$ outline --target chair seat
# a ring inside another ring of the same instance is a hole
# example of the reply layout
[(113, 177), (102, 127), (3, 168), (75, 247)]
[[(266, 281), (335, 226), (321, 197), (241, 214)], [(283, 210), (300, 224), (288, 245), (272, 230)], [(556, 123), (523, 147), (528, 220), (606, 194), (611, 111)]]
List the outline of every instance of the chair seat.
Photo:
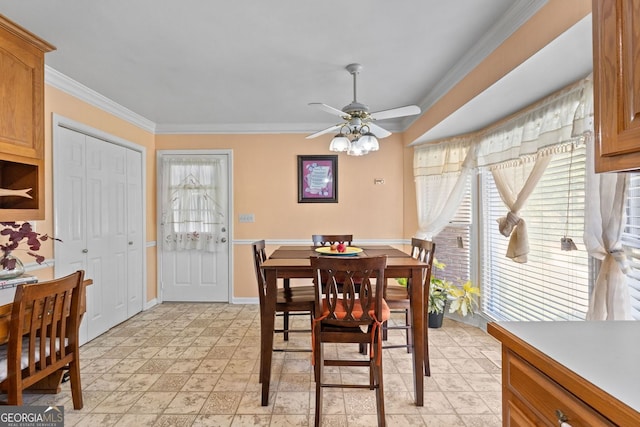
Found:
[[(4, 381), (7, 377), (7, 359), (8, 345), (2, 345), (0, 348), (0, 382)], [(28, 353), (29, 339), (26, 335), (22, 340), (21, 366), (21, 370), (25, 368), (29, 365), (29, 355)], [(46, 355), (49, 356), (50, 355), (49, 346), (49, 338), (47, 338), (46, 351)], [(40, 360), (39, 354), (37, 351), (35, 354), (35, 360), (38, 361)], [(37, 338), (35, 344), (37, 348), (40, 344), (40, 340), (41, 339)], [(56, 341), (56, 350), (59, 350), (59, 345)]]

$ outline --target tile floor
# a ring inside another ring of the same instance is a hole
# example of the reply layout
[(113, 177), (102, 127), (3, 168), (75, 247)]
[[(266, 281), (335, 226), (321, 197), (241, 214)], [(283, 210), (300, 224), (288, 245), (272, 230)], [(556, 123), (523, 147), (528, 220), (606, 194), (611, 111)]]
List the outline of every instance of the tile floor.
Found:
[[(269, 407), (260, 406), (260, 386), (258, 382), (259, 316), (257, 305), (243, 305), (192, 303), (165, 303), (137, 315), (81, 347), (84, 409), (73, 411), (68, 383), (63, 384), (63, 392), (56, 395), (25, 395), (25, 405), (65, 405), (65, 426), (313, 426), (314, 384), (309, 352), (275, 352)], [(403, 349), (384, 349), (384, 382), (388, 426), (472, 426), (489, 427), (501, 425), (501, 376), (499, 343), (480, 329), (446, 319), (443, 328), (429, 330), (432, 376), (425, 378), (425, 406), (417, 408), (413, 402), (411, 356)], [(324, 426), (376, 426), (376, 410), (374, 392), (360, 389), (324, 389)], [(310, 347), (310, 335), (296, 334), (286, 344), (278, 334), (276, 345), (302, 349)], [(351, 373), (345, 368), (335, 368), (345, 380), (358, 375), (366, 380), (367, 374)], [(389, 341), (405, 341), (401, 331), (389, 331)], [(357, 353), (357, 347), (343, 346), (344, 350)], [(294, 322), (306, 322), (305, 318), (297, 317)], [(325, 351), (337, 351), (327, 345)]]

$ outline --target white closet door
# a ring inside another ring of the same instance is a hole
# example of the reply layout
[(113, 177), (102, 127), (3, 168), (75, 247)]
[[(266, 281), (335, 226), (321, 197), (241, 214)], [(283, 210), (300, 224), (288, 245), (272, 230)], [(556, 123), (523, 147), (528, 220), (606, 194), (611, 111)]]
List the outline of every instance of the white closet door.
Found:
[(86, 135), (87, 223), (87, 253), (88, 271), (94, 282), (88, 289), (87, 294), (89, 336), (96, 336), (106, 331), (111, 327), (127, 319), (127, 258), (126, 195), (126, 148)]
[(63, 241), (55, 243), (56, 276), (62, 276), (79, 269), (85, 269), (85, 277), (93, 280), (93, 284), (87, 288), (87, 309), (81, 329), (81, 343), (93, 339), (141, 310), (143, 299), (143, 258), (142, 250), (144, 245), (142, 209), (143, 198), (141, 153), (134, 150), (58, 126), (54, 146), (54, 234)]
[[(70, 274), (79, 269), (87, 269), (86, 258), (86, 194), (86, 150), (85, 135), (59, 126), (58, 131), (59, 138), (56, 145), (54, 159), (54, 171), (58, 172), (54, 180), (55, 209), (54, 222), (54, 235), (63, 242), (55, 242), (56, 272), (57, 277)], [(89, 278), (88, 274), (84, 275)]]
[(143, 310), (143, 301), (144, 295), (142, 285), (143, 281), (144, 255), (143, 257), (145, 239), (143, 226), (144, 222), (142, 216), (143, 212), (142, 169), (141, 171), (142, 157), (142, 153), (131, 150), (127, 150), (127, 259), (128, 272), (127, 286), (128, 290), (127, 313), (129, 317)]

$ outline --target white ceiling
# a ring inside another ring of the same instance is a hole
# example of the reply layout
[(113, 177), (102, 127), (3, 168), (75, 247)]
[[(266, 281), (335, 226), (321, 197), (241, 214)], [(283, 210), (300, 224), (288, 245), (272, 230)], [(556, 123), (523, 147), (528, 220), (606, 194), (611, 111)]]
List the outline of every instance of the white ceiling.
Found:
[[(546, 0), (328, 0), (303, 2), (299, 0), (253, 0), (237, 1), (205, 0), (120, 0), (98, 1), (76, 0), (40, 0), (18, 1), (0, 0), (0, 13), (57, 46), (57, 50), (46, 55), (46, 65), (156, 124), (156, 132), (296, 132), (311, 133), (337, 123), (335, 117), (306, 105), (318, 101), (340, 109), (352, 101), (352, 78), (344, 67), (353, 61), (365, 67), (358, 78), (358, 100), (376, 111), (417, 103), (425, 111), (546, 2)], [(586, 75), (591, 69), (591, 31), (590, 16), (524, 64), (421, 138), (427, 140), (478, 129)], [(392, 131), (404, 130), (416, 117), (382, 121), (377, 123)]]

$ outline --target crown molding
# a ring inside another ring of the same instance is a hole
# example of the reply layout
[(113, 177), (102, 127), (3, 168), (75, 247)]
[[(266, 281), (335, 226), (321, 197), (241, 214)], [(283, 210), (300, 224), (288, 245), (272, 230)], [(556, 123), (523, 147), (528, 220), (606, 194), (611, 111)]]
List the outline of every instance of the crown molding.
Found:
[(85, 102), (128, 122), (148, 132), (155, 133), (156, 127), (155, 123), (128, 109), (106, 97), (63, 74), (49, 66), (45, 65), (45, 83), (53, 87), (71, 95)]

